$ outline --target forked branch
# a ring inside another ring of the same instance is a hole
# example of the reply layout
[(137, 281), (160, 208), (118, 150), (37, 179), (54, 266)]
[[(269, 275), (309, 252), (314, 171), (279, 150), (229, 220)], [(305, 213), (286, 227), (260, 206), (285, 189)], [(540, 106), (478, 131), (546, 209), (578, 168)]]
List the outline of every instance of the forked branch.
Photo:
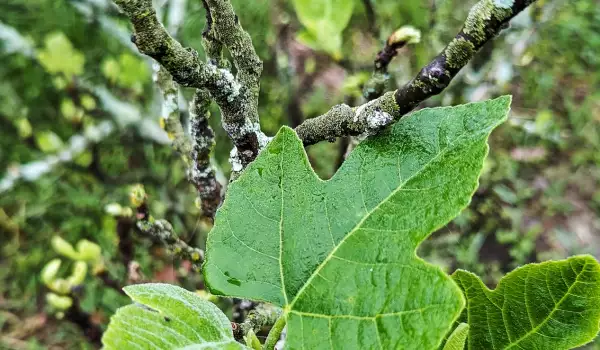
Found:
[(204, 4), (210, 12), (211, 25), (215, 28), (211, 32), (218, 41), (228, 48), (238, 69), (237, 77), (233, 76), (228, 69), (221, 67), (211, 61), (203, 62), (193, 48), (185, 48), (169, 34), (158, 18), (151, 0), (114, 0), (130, 20), (134, 29), (132, 39), (140, 51), (156, 60), (169, 72), (177, 83), (183, 86), (207, 90), (221, 109), (223, 125), (236, 147), (236, 159), (244, 167), (255, 158), (262, 147), (267, 143), (267, 139), (260, 130), (257, 107), (260, 76), (262, 72), (262, 63), (256, 54), (249, 35), (242, 29), (229, 1), (223, 0), (206, 0)]

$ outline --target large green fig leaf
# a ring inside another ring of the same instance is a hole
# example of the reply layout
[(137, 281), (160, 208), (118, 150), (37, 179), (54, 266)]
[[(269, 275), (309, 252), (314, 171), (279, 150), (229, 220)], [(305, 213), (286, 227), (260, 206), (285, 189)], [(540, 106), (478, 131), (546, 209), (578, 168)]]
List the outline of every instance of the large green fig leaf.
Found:
[(167, 350), (184, 348), (189, 349), (222, 349), (231, 350), (248, 349), (234, 340), (230, 322), (217, 306), (184, 289), (168, 284), (149, 283), (124, 287), (125, 291), (135, 303), (118, 309), (115, 315), (111, 317), (110, 324), (102, 339), (105, 350), (118, 349), (162, 349)]
[(476, 188), (483, 161), (488, 151), (487, 140), (489, 133), (506, 118), (511, 97), (502, 97), (495, 100), (449, 108), (425, 109), (406, 117), (383, 134), (363, 141), (352, 153), (334, 177), (327, 181), (320, 180), (310, 167), (302, 143), (291, 129), (284, 127), (239, 178), (231, 184), (207, 242), (207, 257), (204, 265), (205, 281), (213, 293), (270, 302), (282, 306), (288, 321), (287, 346), (291, 348), (328, 348), (332, 344), (342, 344), (346, 348), (374, 348), (432, 349), (437, 347), (463, 308), (464, 301), (459, 288), (440, 269), (425, 262), (415, 255), (416, 248), (432, 231), (443, 226), (466, 206)]
[(489, 290), (476, 275), (461, 269), (453, 274), (453, 278), (463, 290), (467, 299), (467, 316), (470, 327), (468, 338), (468, 349), (550, 349), (555, 350), (572, 349), (590, 341), (598, 334), (600, 318), (600, 265), (592, 256), (577, 256), (564, 260), (525, 265), (513, 271), (502, 278), (495, 290)]

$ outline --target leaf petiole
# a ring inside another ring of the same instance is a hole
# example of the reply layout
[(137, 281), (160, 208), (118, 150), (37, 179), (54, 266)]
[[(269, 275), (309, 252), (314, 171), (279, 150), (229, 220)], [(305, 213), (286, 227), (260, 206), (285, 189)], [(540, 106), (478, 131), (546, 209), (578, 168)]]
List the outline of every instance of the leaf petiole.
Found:
[(263, 346), (263, 350), (274, 350), (276, 344), (279, 340), (282, 332), (286, 325), (287, 321), (287, 316), (284, 311), (277, 320), (270, 331), (265, 342)]

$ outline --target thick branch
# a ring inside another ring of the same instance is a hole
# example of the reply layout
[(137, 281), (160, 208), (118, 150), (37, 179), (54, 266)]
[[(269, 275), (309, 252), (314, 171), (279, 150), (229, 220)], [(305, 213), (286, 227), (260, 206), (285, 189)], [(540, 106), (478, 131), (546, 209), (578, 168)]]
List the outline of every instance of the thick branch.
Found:
[(162, 116), (164, 123), (163, 127), (172, 143), (173, 149), (180, 154), (184, 160), (188, 161), (192, 146), (189, 138), (184, 130), (180, 120), (180, 113), (178, 104), (179, 94), (179, 89), (169, 73), (164, 67), (156, 66), (155, 81), (162, 92), (163, 96)]
[(202, 34), (203, 40), (203, 44), (206, 54), (207, 58), (212, 64), (216, 65), (221, 68), (229, 68), (230, 64), (228, 60), (224, 58), (223, 51), (223, 45), (218, 39), (214, 31), (213, 20), (212, 21), (211, 9), (208, 4), (206, 0), (202, 0), (203, 6), (206, 12), (206, 23), (205, 28)]
[(231, 159), (232, 165), (236, 172), (242, 169), (253, 160), (267, 143), (267, 139), (260, 129), (258, 110), (258, 98), (260, 86), (260, 77), (262, 73), (262, 62), (256, 53), (250, 36), (241, 26), (232, 6), (230, 0), (203, 0), (203, 4), (207, 12), (207, 26), (203, 34), (204, 44), (210, 59), (219, 65), (227, 66), (222, 57), (222, 45), (228, 48), (237, 69), (237, 80), (241, 84), (240, 99), (243, 103), (236, 105), (234, 109), (221, 107), (223, 127), (232, 139), (235, 146)]
[(179, 42), (169, 35), (166, 29), (159, 21), (155, 10), (152, 5), (152, 0), (115, 0), (115, 2), (129, 18), (134, 28), (132, 40), (141, 52), (151, 57), (161, 64), (172, 75), (176, 82), (183, 86), (201, 88), (205, 88), (215, 92), (215, 99), (223, 101), (235, 99), (239, 94), (239, 85), (228, 71), (218, 69), (214, 65), (202, 63), (196, 51), (190, 48), (184, 48)]
[(211, 12), (211, 17), (217, 37), (230, 50), (238, 68), (238, 80), (229, 71), (210, 62), (206, 63), (201, 61), (196, 51), (190, 48), (185, 48), (171, 36), (160, 22), (152, 5), (152, 0), (115, 0), (115, 2), (129, 18), (134, 28), (132, 39), (140, 51), (158, 61), (172, 76), (177, 83), (183, 86), (208, 90), (221, 109), (224, 128), (231, 138), (239, 153), (239, 160), (244, 167), (257, 156), (259, 151), (266, 143), (266, 138), (260, 130), (258, 119), (257, 103), (259, 86), (258, 82), (262, 71), (262, 64), (255, 53), (249, 36), (240, 26), (229, 1), (206, 0)]
[(514, 17), (536, 0), (516, 0), (512, 1), (490, 0), (480, 0), (471, 10), (462, 29), (456, 36), (437, 57), (419, 72), (417, 76), (402, 88), (356, 108), (352, 108), (346, 105), (337, 105), (324, 115), (308, 120), (295, 129), (305, 145), (310, 145), (323, 140), (331, 140), (343, 136), (375, 133), (397, 120), (413, 109), (420, 103), (430, 97), (438, 94), (445, 89), (456, 75), (473, 57), (478, 50), (488, 41), (495, 37), (507, 24)]
[(258, 114), (257, 110), (260, 79), (262, 73), (263, 65), (254, 48), (250, 35), (242, 28), (238, 18), (229, 0), (204, 0), (206, 5), (210, 10), (210, 15), (212, 18), (211, 30), (216, 39), (228, 48), (238, 71), (237, 78), (248, 90), (252, 104), (250, 118), (253, 122), (258, 122)]

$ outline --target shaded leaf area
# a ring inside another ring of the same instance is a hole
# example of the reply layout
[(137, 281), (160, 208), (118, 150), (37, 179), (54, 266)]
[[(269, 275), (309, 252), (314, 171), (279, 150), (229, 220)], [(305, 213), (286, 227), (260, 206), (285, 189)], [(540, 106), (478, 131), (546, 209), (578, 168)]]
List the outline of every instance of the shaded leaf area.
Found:
[(125, 291), (135, 303), (121, 308), (117, 312), (111, 319), (109, 326), (102, 339), (106, 350), (115, 349), (231, 349), (242, 349), (246, 348), (234, 340), (230, 322), (217, 306), (193, 293), (172, 285), (164, 284), (150, 283), (124, 287)]
[(488, 149), (486, 141), (490, 131), (506, 118), (511, 97), (502, 97), (495, 100), (449, 108), (425, 109), (405, 118), (383, 134), (366, 140), (358, 146), (331, 180), (321, 181), (310, 167), (301, 142), (291, 129), (284, 127), (240, 178), (231, 184), (225, 201), (216, 218), (215, 226), (209, 235), (204, 269), (206, 282), (213, 293), (266, 301), (282, 306), (288, 314), (287, 346), (324, 349), (338, 343), (357, 348), (391, 348), (420, 349), (437, 347), (463, 307), (463, 300), (455, 284), (437, 267), (427, 264), (415, 255), (415, 249), (432, 231), (444, 225), (466, 206), (477, 185), (477, 180)]
[(600, 317), (600, 265), (592, 256), (576, 256), (566, 260), (545, 262), (540, 264), (530, 264), (517, 269), (503, 277), (495, 290), (489, 290), (476, 275), (461, 269), (453, 274), (453, 278), (463, 290), (467, 299), (467, 317), (469, 326), (468, 349), (571, 349), (590, 342), (598, 332)]

